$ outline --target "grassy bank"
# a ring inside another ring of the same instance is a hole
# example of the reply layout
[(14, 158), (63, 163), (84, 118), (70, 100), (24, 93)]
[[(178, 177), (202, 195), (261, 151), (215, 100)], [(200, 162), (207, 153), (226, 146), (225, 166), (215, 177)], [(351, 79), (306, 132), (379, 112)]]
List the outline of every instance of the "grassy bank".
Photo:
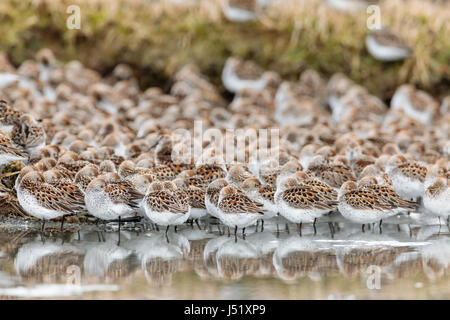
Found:
[[(135, 0), (110, 1), (106, 0), (1, 0), (0, 5), (0, 50), (6, 51), (15, 65), (32, 56), (41, 47), (51, 47), (60, 60), (79, 59), (88, 66), (107, 73), (119, 62), (128, 63), (135, 69), (143, 86), (164, 85), (173, 73), (186, 63), (194, 63), (216, 83), (220, 85), (220, 73), (227, 56), (234, 55), (254, 60), (265, 68), (277, 71), (285, 78), (296, 79), (304, 68), (311, 67), (328, 76), (335, 72), (344, 72), (376, 94), (388, 98), (400, 83), (411, 82), (438, 95), (450, 89), (450, 3), (415, 0), (399, 0), (381, 1), (381, 15), (382, 23), (389, 26), (405, 38), (415, 51), (413, 56), (403, 62), (389, 64), (378, 62), (368, 55), (364, 46), (364, 38), (367, 32), (366, 21), (368, 15), (364, 11), (356, 15), (345, 14), (331, 10), (319, 0), (286, 0), (277, 2), (266, 10), (257, 22), (242, 24), (228, 22), (221, 13), (221, 0), (207, 0), (187, 1), (182, 5), (177, 5), (165, 0), (154, 3)], [(81, 7), (81, 30), (71, 30), (66, 27), (66, 21), (69, 16), (65, 9), (73, 3)]]

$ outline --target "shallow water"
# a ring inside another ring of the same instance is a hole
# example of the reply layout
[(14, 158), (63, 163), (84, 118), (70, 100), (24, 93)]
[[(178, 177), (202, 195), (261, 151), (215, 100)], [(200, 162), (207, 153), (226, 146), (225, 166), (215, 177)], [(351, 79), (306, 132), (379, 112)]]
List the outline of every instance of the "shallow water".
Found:
[(362, 232), (360, 225), (348, 223), (338, 214), (317, 222), (315, 233), (312, 225), (304, 224), (300, 234), (296, 225), (290, 224), (287, 231), (284, 220), (266, 221), (263, 232), (252, 227), (247, 229), (245, 240), (239, 231), (237, 239), (222, 228), (219, 234), (218, 225), (204, 221), (200, 227), (187, 225), (169, 231), (167, 239), (164, 232), (148, 229), (144, 233), (130, 223), (122, 229), (119, 247), (116, 225), (96, 226), (90, 223), (82, 226), (69, 225), (63, 234), (50, 224), (44, 235), (38, 231), (39, 224), (32, 222), (3, 221), (0, 231), (0, 297), (6, 299), (40, 298), (91, 299), (396, 299), (450, 299), (450, 236), (448, 226), (428, 221), (426, 225), (420, 215), (395, 218), (383, 222), (381, 230), (377, 224)]

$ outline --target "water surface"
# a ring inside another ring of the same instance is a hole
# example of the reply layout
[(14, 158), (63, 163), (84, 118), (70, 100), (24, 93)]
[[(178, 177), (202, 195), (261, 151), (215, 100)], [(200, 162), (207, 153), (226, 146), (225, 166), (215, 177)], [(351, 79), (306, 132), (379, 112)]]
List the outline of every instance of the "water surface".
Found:
[(348, 223), (337, 214), (318, 222), (315, 231), (312, 225), (303, 225), (300, 233), (297, 225), (289, 224), (287, 229), (282, 219), (265, 222), (264, 231), (255, 232), (255, 227), (247, 228), (245, 240), (240, 232), (236, 238), (220, 225), (203, 222), (201, 227), (186, 225), (170, 231), (167, 238), (162, 230), (142, 230), (130, 223), (122, 229), (120, 246), (115, 225), (98, 226), (87, 224), (82, 226), (68, 225), (64, 233), (58, 232), (56, 223), (43, 234), (38, 231), (38, 222), (4, 221), (0, 230), (0, 297), (4, 299), (56, 298), (75, 299), (450, 299), (450, 237), (447, 225), (426, 224), (412, 217), (393, 218), (383, 222), (382, 229), (375, 225), (362, 231), (360, 225)]

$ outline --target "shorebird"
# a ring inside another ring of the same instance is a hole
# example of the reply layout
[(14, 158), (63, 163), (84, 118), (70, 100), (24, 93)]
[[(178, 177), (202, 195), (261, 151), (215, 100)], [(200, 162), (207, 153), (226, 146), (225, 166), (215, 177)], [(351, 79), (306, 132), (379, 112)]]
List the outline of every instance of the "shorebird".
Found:
[(240, 187), (245, 180), (254, 176), (242, 166), (244, 165), (236, 164), (235, 164), (231, 166), (231, 167), (228, 171), (225, 180), (230, 184)]
[(99, 174), (97, 167), (93, 165), (87, 165), (79, 171), (77, 173), (74, 178), (75, 183), (83, 193), (85, 193), (88, 186), (91, 181), (96, 178)]
[(206, 193), (204, 189), (198, 187), (193, 185), (189, 185), (183, 178), (176, 178), (173, 182), (182, 193), (187, 197), (190, 208), (190, 217), (191, 221), (196, 223), (199, 229), (201, 229), (199, 223), (199, 219), (200, 219), (206, 216), (208, 212), (205, 203), (205, 195)]
[(20, 121), (20, 117), (24, 114), (23, 113), (16, 109), (8, 105), (7, 101), (3, 100), (0, 100), (0, 130), (7, 134), (11, 133), (13, 127)]
[(382, 176), (378, 179), (372, 176), (367, 176), (358, 181), (358, 185), (360, 188), (369, 190), (375, 192), (384, 202), (395, 205), (398, 208), (392, 209), (397, 213), (413, 210), (417, 208), (417, 203), (413, 201), (405, 200), (400, 197), (389, 184), (380, 184), (379, 181), (383, 181), (384, 183)]
[(366, 187), (358, 187), (356, 183), (352, 181), (346, 181), (341, 187), (338, 194), (338, 208), (340, 213), (346, 218), (352, 221), (362, 224), (362, 229), (364, 232), (364, 225), (368, 223), (380, 222), (380, 232), (381, 230), (381, 224), (382, 220), (391, 216), (397, 214), (398, 204), (387, 200), (376, 191)]
[(423, 202), (425, 209), (429, 210), (432, 214), (445, 219), (449, 219), (450, 213), (450, 187), (448, 177), (440, 176), (435, 178), (426, 189), (423, 198)]
[(190, 212), (191, 208), (188, 201), (185, 196), (180, 193), (176, 185), (172, 182), (166, 181), (168, 182), (153, 182), (150, 186), (148, 191), (143, 200), (143, 206), (147, 217), (157, 225), (166, 226), (166, 235), (171, 225), (175, 226), (182, 224), (188, 220), (190, 216)]
[(326, 189), (319, 187), (309, 185), (300, 183), (293, 177), (289, 177), (282, 181), (275, 194), (275, 203), (277, 204), (280, 215), (281, 215), (290, 221), (298, 224), (300, 230), (302, 222), (309, 222), (314, 223), (316, 219), (336, 208), (337, 202), (332, 193), (330, 188)]
[(380, 1), (378, 0), (327, 0), (328, 5), (336, 9), (344, 11), (352, 12), (361, 10), (365, 10), (366, 8), (372, 4), (376, 4)]
[(222, 7), (223, 12), (227, 19), (234, 22), (246, 22), (255, 20), (257, 17), (256, 12), (258, 8), (258, 4), (259, 4), (257, 0), (225, 0)]
[(242, 61), (236, 58), (232, 57), (226, 61), (222, 74), (222, 80), (226, 88), (231, 92), (236, 93), (241, 91), (245, 89), (251, 89), (256, 91), (260, 91), (267, 85), (268, 81), (268, 77), (264, 75), (263, 70), (252, 62), (248, 61)]
[(31, 115), (27, 114), (23, 114), (19, 119), (19, 121), (13, 128), (11, 132), (12, 141), (16, 144), (23, 147), (30, 154), (35, 150), (39, 149), (45, 146), (46, 138), (45, 130)]
[(394, 33), (386, 28), (384, 28), (379, 30), (375, 30), (369, 33), (366, 38), (366, 47), (369, 52), (372, 56), (378, 60), (383, 61), (393, 61), (402, 60), (408, 57), (412, 54), (412, 49), (406, 44), (404, 40)]
[(40, 172), (32, 171), (24, 175), (19, 184), (17, 192), (17, 196), (19, 203), (26, 213), (41, 220), (42, 220), (42, 232), (44, 230), (45, 220), (49, 220), (67, 215), (76, 213), (84, 210), (84, 203), (80, 199), (74, 200), (72, 191), (68, 189), (59, 188), (45, 182), (44, 176)]
[(120, 179), (117, 174), (112, 173), (108, 175), (97, 177), (90, 182), (85, 191), (85, 202), (88, 212), (95, 217), (100, 219), (109, 221), (118, 219), (119, 227), (118, 232), (120, 245), (120, 227), (122, 218), (134, 215), (139, 207), (139, 203), (142, 199), (145, 196), (139, 192), (128, 182)]
[(350, 167), (349, 167), (344, 164), (329, 164), (323, 156), (318, 155), (313, 158), (309, 164), (307, 172), (311, 172), (319, 179), (327, 184), (331, 187), (337, 189), (346, 181), (356, 181), (356, 178), (353, 173)]
[(427, 125), (431, 125), (439, 113), (439, 104), (434, 98), (424, 91), (416, 89), (413, 85), (405, 84), (397, 88), (391, 100), (391, 108), (394, 110), (402, 110), (410, 117), (418, 121)]
[[(85, 210), (84, 194), (78, 186), (73, 182), (69, 179), (65, 178), (59, 171), (55, 169), (51, 169), (43, 173), (44, 181), (53, 187), (58, 190), (58, 192), (62, 193), (66, 195), (68, 201), (72, 204), (79, 206), (81, 210)], [(61, 230), (63, 229), (64, 221), (66, 215), (62, 215)]]
[(6, 137), (0, 134), (0, 167), (9, 163), (13, 161), (21, 161), (26, 162), (28, 159), (28, 155), (26, 151), (13, 145), (13, 143)]
[(261, 230), (264, 231), (264, 220), (272, 218), (278, 214), (278, 207), (275, 203), (275, 199), (274, 197), (276, 190), (275, 185), (271, 184), (262, 184), (258, 179), (254, 178), (250, 178), (245, 180), (242, 186), (242, 189), (249, 198), (255, 202), (263, 204), (263, 208), (264, 214), (261, 218), (261, 224), (262, 222)]
[(245, 236), (245, 228), (256, 223), (257, 220), (264, 214), (263, 209), (263, 204), (253, 201), (240, 191), (234, 186), (230, 185), (221, 189), (218, 201), (218, 216), (222, 223), (229, 227), (235, 227), (235, 236), (236, 236), (238, 228), (243, 228), (243, 233)]
[(228, 184), (226, 180), (221, 178), (214, 181), (209, 184), (206, 190), (205, 197), (205, 205), (207, 210), (210, 215), (216, 218), (219, 218), (219, 214), (218, 210), (219, 200), (220, 191), (225, 187), (229, 185)]
[(427, 168), (416, 162), (408, 161), (406, 159), (403, 155), (394, 155), (389, 160), (387, 164), (386, 170), (392, 182), (393, 189), (403, 198), (408, 200), (415, 199), (423, 196), (425, 179), (427, 172)]

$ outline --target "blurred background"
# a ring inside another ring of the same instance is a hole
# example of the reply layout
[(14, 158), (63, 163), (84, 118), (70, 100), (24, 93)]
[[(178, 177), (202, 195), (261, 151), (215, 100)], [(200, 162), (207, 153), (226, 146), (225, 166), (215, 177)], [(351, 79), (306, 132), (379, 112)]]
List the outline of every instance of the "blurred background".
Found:
[[(126, 63), (132, 67), (142, 87), (157, 86), (169, 88), (172, 75), (186, 64), (194, 64), (224, 92), (220, 77), (225, 60), (230, 56), (253, 60), (263, 68), (276, 71), (286, 80), (297, 79), (299, 74), (308, 67), (327, 77), (337, 72), (343, 72), (352, 79), (368, 88), (370, 92), (386, 100), (392, 96), (395, 88), (404, 83), (412, 83), (439, 98), (449, 91), (450, 85), (450, 2), (434, 0), (393, 0), (385, 1), (339, 0), (177, 0), (79, 0), (75, 1), (57, 0), (2, 0), (0, 4), (0, 48), (16, 66), (33, 57), (40, 48), (50, 48), (61, 61), (79, 60), (86, 66), (105, 74), (109, 74), (118, 63)], [(387, 63), (378, 61), (367, 52), (364, 39), (368, 33), (367, 21), (373, 12), (367, 13), (367, 7), (374, 4), (379, 6), (381, 24), (391, 29), (413, 48), (413, 55), (399, 62)], [(240, 6), (256, 13), (248, 19), (237, 21), (227, 13), (227, 6)], [(67, 28), (76, 12), (67, 9), (72, 5), (78, 6), (80, 15), (80, 29)]]

